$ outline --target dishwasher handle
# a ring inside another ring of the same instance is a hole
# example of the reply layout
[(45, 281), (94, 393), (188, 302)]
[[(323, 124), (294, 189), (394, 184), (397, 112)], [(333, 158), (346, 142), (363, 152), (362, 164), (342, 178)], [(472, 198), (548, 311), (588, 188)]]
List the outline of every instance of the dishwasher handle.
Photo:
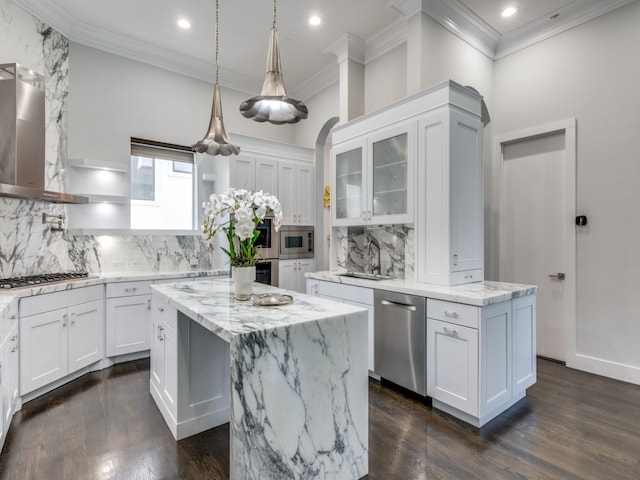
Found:
[(417, 307), (414, 305), (397, 302), (392, 301), (388, 300), (382, 300), (380, 301), (381, 305), (398, 307), (401, 308), (409, 310), (415, 312), (417, 311)]

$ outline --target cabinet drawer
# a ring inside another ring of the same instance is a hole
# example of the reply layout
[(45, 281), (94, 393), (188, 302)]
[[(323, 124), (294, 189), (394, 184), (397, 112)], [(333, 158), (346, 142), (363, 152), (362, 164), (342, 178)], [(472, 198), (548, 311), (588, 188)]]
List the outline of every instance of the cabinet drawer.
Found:
[(480, 308), (475, 306), (433, 299), (427, 299), (427, 317), (439, 320), (476, 329), (479, 329)]
[(481, 269), (476, 270), (470, 270), (454, 272), (452, 274), (452, 285), (458, 285), (476, 282), (479, 282), (483, 280), (483, 274)]
[(132, 281), (128, 282), (124, 282), (108, 283), (106, 286), (106, 297), (110, 298), (137, 295), (144, 295), (150, 293), (149, 287), (151, 283), (150, 281)]
[(23, 317), (68, 307), (71, 305), (75, 305), (103, 299), (103, 285), (95, 285), (87, 287), (75, 288), (67, 290), (28, 297), (20, 299), (20, 317)]
[(319, 281), (317, 294), (323, 296), (335, 298), (341, 300), (356, 302), (368, 305), (373, 305), (373, 289), (364, 287), (359, 287), (355, 286), (323, 281)]

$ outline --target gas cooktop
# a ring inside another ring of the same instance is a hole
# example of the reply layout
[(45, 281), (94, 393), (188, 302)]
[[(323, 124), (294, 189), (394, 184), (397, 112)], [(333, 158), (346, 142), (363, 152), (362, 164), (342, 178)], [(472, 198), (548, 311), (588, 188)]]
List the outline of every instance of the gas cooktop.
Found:
[(55, 273), (27, 276), (15, 277), (3, 279), (0, 279), (0, 289), (9, 289), (25, 287), (30, 287), (38, 285), (72, 280), (89, 278), (88, 272), (67, 272), (65, 273)]

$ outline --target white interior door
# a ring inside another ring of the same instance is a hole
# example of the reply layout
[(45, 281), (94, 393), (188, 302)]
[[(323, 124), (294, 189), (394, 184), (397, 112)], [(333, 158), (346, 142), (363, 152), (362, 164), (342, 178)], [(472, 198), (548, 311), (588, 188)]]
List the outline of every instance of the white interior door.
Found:
[(501, 267), (501, 280), (508, 282), (538, 285), (537, 308), (537, 354), (545, 357), (566, 361), (569, 354), (572, 325), (574, 321), (571, 316), (575, 285), (575, 231), (573, 225), (575, 208), (575, 163), (574, 150), (571, 146), (572, 134), (568, 140), (566, 129), (526, 137), (514, 138), (500, 142), (502, 157)]

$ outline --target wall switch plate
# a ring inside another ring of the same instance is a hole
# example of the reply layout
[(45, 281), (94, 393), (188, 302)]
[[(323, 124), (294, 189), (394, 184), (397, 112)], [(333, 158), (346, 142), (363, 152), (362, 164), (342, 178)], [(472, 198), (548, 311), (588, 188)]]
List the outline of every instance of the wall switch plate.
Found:
[(194, 257), (189, 260), (190, 267), (197, 267), (199, 263), (198, 258), (196, 257)]

